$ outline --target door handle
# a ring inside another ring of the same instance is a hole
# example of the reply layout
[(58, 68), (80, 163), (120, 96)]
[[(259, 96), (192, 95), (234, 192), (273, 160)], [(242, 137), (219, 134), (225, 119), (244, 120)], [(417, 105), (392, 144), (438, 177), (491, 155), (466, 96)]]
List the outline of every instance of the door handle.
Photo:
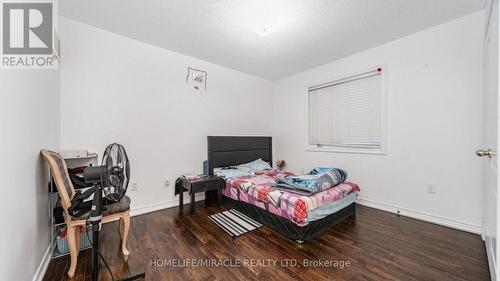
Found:
[(490, 158), (495, 155), (494, 151), (490, 149), (479, 149), (477, 150), (476, 151), (476, 155), (480, 157), (488, 157)]

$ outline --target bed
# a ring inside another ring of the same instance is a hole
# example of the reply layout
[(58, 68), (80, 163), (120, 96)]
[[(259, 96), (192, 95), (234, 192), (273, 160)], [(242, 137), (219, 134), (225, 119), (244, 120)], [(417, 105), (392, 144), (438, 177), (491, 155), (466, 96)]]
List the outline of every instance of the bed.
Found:
[[(232, 207), (267, 226), (290, 239), (301, 243), (305, 241), (309, 241), (322, 234), (336, 224), (348, 217), (355, 215), (356, 208), (356, 204), (353, 199), (344, 198), (344, 205), (338, 205), (336, 212), (325, 214), (314, 214), (315, 219), (300, 221), (291, 218), (291, 213), (279, 210), (270, 204), (260, 202), (258, 203), (235, 194), (240, 192), (235, 189), (238, 179), (228, 179), (226, 182), (226, 187), (223, 192), (225, 201)], [(235, 166), (244, 163), (250, 162), (256, 159), (262, 159), (272, 165), (272, 137), (215, 136), (208, 136), (207, 140), (209, 173), (213, 174), (215, 168), (222, 167)], [(281, 172), (275, 170), (256, 174), (264, 182), (271, 180), (274, 176), (283, 176), (276, 174)]]

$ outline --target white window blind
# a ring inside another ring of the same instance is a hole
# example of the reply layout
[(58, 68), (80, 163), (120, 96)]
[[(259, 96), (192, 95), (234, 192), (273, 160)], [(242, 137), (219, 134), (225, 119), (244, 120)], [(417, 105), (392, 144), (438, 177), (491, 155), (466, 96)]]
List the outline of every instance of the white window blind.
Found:
[(383, 140), (382, 131), (383, 114), (382, 95), (382, 81), (381, 68), (374, 71), (368, 72), (309, 88), (309, 109), (310, 113), (309, 122), (309, 141), (310, 145), (370, 149), (381, 149)]

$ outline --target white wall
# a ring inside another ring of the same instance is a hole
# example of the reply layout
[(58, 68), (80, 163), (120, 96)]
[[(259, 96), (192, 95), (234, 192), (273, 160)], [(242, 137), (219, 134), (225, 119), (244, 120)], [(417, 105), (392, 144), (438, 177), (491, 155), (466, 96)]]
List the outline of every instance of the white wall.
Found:
[[(61, 36), (63, 62), (61, 68), (61, 145), (63, 149), (87, 148), (101, 154), (106, 144), (116, 141), (126, 145), (132, 165), (132, 181), (138, 182), (138, 191), (129, 191), (134, 209), (174, 206), (173, 185), (165, 188), (164, 181), (188, 172), (201, 172), (201, 163), (206, 157), (206, 135), (274, 135), (275, 159), (287, 159), (289, 169), (299, 172), (317, 165), (334, 165), (349, 170), (351, 180), (358, 182), (362, 187), (361, 202), (373, 206), (472, 231), (479, 231), (481, 217), (480, 160), (473, 155), (481, 140), (481, 77), (483, 12), (479, 12), (273, 83), (255, 77), (149, 45), (66, 18), (61, 21)], [(388, 73), (388, 155), (348, 154), (305, 151), (307, 112), (306, 98), (308, 86), (378, 64), (386, 64)], [(205, 98), (187, 88), (184, 80), (188, 66), (208, 70), (208, 91)], [(437, 184), (437, 194), (426, 194), (426, 184)]]
[(48, 188), (47, 167), (40, 155), (40, 149), (44, 148), (57, 149), (59, 144), (59, 83), (57, 70), (0, 70), (0, 136), (0, 153), (3, 157), (0, 163), (0, 175), (2, 187), (2, 200), (0, 208), (2, 230), (0, 234), (0, 280), (31, 280), (40, 264), (49, 244), (48, 210), (47, 206)]
[[(206, 159), (206, 135), (270, 135), (272, 131), (271, 112), (271, 82), (143, 43), (63, 17), (60, 23), (62, 56), (61, 75), (61, 105), (62, 109), (61, 144), (62, 149), (89, 149), (102, 154), (106, 144), (117, 142), (124, 144), (131, 161), (132, 182), (138, 182), (138, 191), (129, 191), (133, 209), (171, 206), (176, 203), (173, 184), (165, 189), (164, 182), (166, 178), (173, 180), (185, 172), (202, 173), (202, 161)], [(207, 93), (205, 98), (194, 92), (185, 84), (186, 71), (189, 66), (208, 71)]]
[[(478, 232), (481, 221), (481, 192), (480, 161), (473, 153), (481, 143), (481, 105), (483, 12), (478, 12), (467, 16), (400, 39), (360, 53), (284, 79), (274, 83), (274, 137), (275, 159), (285, 159), (290, 169), (297, 172), (317, 165), (340, 166), (350, 172), (350, 180), (360, 183), (362, 203), (393, 211), (400, 210), (405, 214)], [(348, 154), (304, 151), (307, 116), (307, 87), (380, 64), (386, 64), (388, 68), (388, 155)], [(433, 195), (426, 193), (426, 186), (429, 182), (437, 185), (437, 193)]]

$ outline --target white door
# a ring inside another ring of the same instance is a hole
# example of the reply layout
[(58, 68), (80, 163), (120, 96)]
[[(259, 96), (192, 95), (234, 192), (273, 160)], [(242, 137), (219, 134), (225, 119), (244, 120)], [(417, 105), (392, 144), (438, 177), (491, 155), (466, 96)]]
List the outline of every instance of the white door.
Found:
[(498, 137), (497, 138), (498, 126), (499, 66), (499, 9), (498, 0), (488, 0), (486, 10), (486, 27), (484, 39), (484, 78), (483, 101), (483, 143), (481, 148), (476, 153), (483, 158), (483, 217), (484, 221), (483, 230), (490, 270), (492, 280), (496, 280), (497, 272), (497, 236), (499, 223), (498, 208), (497, 183), (497, 158), (496, 156)]

